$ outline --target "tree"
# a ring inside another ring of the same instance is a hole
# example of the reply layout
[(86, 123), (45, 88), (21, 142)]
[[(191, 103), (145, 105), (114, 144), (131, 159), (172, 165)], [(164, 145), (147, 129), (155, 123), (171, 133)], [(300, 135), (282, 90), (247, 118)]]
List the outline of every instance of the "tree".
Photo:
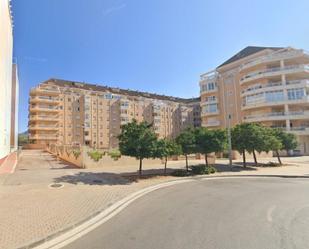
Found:
[(243, 157), (243, 166), (246, 167), (246, 160), (245, 151), (248, 151), (249, 153), (253, 153), (254, 161), (255, 161), (255, 165), (257, 165), (257, 160), (255, 152), (255, 150), (259, 151), (263, 151), (264, 142), (263, 141), (263, 128), (261, 125), (253, 123), (243, 123), (235, 126), (232, 130), (232, 147), (240, 153), (242, 153)]
[(165, 161), (164, 170), (164, 174), (166, 174), (167, 164), (168, 157), (171, 156), (178, 155), (182, 153), (181, 150), (181, 146), (176, 143), (175, 141), (164, 138), (165, 139), (159, 139), (156, 144), (156, 146), (155, 157), (163, 159), (164, 157)]
[(245, 138), (243, 133), (242, 126), (238, 124), (232, 129), (231, 133), (232, 147), (233, 149), (238, 151), (243, 157), (243, 167), (246, 167), (246, 159), (245, 152), (246, 148), (245, 139), (247, 138)]
[(188, 162), (188, 154), (194, 153), (195, 151), (196, 146), (195, 141), (194, 129), (192, 128), (188, 128), (181, 133), (179, 135), (176, 139), (177, 145), (178, 143), (181, 147), (182, 152), (185, 156), (186, 160), (186, 167), (187, 171), (189, 171)]
[(151, 125), (146, 122), (137, 123), (135, 119), (130, 123), (126, 124), (121, 127), (121, 133), (118, 137), (119, 139), (119, 149), (121, 154), (134, 157), (139, 160), (139, 177), (142, 173), (142, 163), (143, 159), (153, 157), (155, 152), (154, 153), (156, 146), (157, 138), (156, 134), (152, 131)]
[(29, 143), (28, 132), (26, 131), (27, 132), (19, 133), (18, 136), (18, 146), (22, 146)]
[(277, 136), (277, 132), (279, 132), (279, 130), (270, 128), (268, 127), (263, 127), (264, 130), (262, 131), (264, 132), (263, 139), (264, 144), (262, 145), (263, 149), (262, 150), (266, 152), (273, 151), (275, 152), (278, 159), (279, 164), (282, 165), (281, 159), (280, 157), (279, 150), (281, 150), (283, 145), (278, 135)]
[(290, 150), (292, 150), (296, 149), (298, 145), (297, 140), (295, 134), (284, 132), (283, 130), (279, 129), (274, 129), (275, 133), (275, 136), (281, 141), (282, 145), (282, 149), (286, 150), (288, 156)]
[(206, 166), (209, 166), (208, 161), (208, 154), (214, 152), (219, 152), (223, 151), (226, 146), (226, 133), (225, 131), (220, 129), (213, 130), (209, 130), (206, 128), (203, 127), (195, 129), (196, 150), (196, 152), (203, 154), (204, 154), (205, 158), (205, 162)]

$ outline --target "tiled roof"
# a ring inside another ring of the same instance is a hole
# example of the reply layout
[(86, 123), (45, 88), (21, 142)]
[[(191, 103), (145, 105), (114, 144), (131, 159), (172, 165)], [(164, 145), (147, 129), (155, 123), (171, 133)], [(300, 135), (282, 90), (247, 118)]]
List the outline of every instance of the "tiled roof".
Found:
[(200, 98), (199, 97), (195, 98), (187, 98), (189, 99), (170, 96), (161, 95), (153, 93), (143, 92), (126, 89), (117, 88), (113, 87), (106, 86), (81, 82), (71, 81), (59, 79), (52, 78), (43, 82), (44, 83), (52, 82), (56, 85), (60, 87), (70, 87), (77, 88), (85, 90), (100, 91), (110, 92), (110, 93), (126, 95), (131, 96), (141, 96), (146, 98), (150, 98), (154, 99), (172, 101), (182, 103), (188, 103), (199, 102)]
[(226, 61), (222, 64), (217, 67), (218, 68), (222, 67), (223, 66), (236, 61), (240, 59), (244, 58), (248, 56), (256, 53), (266, 49), (277, 50), (283, 49), (283, 47), (264, 47), (252, 46), (248, 46)]

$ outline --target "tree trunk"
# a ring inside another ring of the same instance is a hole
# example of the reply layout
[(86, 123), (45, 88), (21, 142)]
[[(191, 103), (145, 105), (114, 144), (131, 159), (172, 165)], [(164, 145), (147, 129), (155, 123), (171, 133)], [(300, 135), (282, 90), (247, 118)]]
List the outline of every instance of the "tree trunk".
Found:
[(279, 152), (280, 151), (276, 150), (276, 154), (278, 159), (279, 164), (282, 165), (282, 162), (280, 157)]
[(255, 150), (253, 150), (253, 154), (255, 166), (258, 166), (257, 158), (256, 155)]
[(142, 173), (142, 160), (144, 159), (140, 158), (139, 171), (139, 177), (141, 177)]
[(207, 167), (209, 166), (208, 161), (208, 156), (206, 152), (205, 157), (205, 163)]
[(164, 174), (166, 174), (167, 166), (167, 157), (165, 157), (165, 161)]
[(246, 168), (246, 160), (245, 151), (244, 149), (242, 155), (243, 153), (243, 167)]
[(189, 171), (188, 162), (188, 158), (187, 154), (185, 155), (186, 161), (186, 170)]

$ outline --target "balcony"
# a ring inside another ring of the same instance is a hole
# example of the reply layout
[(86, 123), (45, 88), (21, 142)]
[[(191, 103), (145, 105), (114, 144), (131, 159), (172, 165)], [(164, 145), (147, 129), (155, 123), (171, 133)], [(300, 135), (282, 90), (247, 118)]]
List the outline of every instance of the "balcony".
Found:
[(278, 112), (268, 113), (257, 115), (250, 115), (244, 116), (244, 119), (242, 119), (246, 122), (253, 122), (272, 121), (291, 120), (296, 120), (309, 119), (309, 111), (294, 111), (292, 112), (285, 113), (283, 112)]
[(37, 87), (33, 87), (35, 88), (31, 88), (30, 93), (30, 95), (34, 95), (38, 94), (43, 95), (48, 95), (57, 96), (60, 92), (60, 90), (58, 89), (49, 88)]
[(255, 71), (248, 74), (241, 78), (240, 83), (241, 84), (255, 80), (262, 78), (267, 77), (277, 76), (283, 74), (301, 73), (306, 72), (304, 73), (309, 73), (309, 65), (305, 64), (303, 65), (293, 65), (282, 67), (270, 68), (268, 69)]
[(255, 102), (253, 102), (249, 104), (244, 104), (242, 105), (241, 110), (245, 110), (263, 107), (274, 106), (278, 106), (286, 104), (302, 104), (309, 103), (309, 96), (303, 96), (302, 98), (296, 99), (288, 99), (288, 98), (280, 100), (272, 101), (268, 101), (265, 96), (264, 97), (259, 99)]
[(39, 111), (48, 112), (58, 112), (59, 110), (59, 108), (55, 106), (51, 106), (37, 105), (31, 105), (30, 108), (30, 112), (41, 112)]
[(203, 111), (201, 112), (201, 116), (208, 116), (219, 115), (220, 111), (219, 113), (219, 110), (211, 112)]
[(205, 127), (213, 127), (220, 126), (221, 122), (218, 120), (214, 120), (210, 121), (206, 121), (208, 122), (203, 125)]
[(287, 132), (294, 133), (296, 135), (309, 135), (309, 127), (291, 127), (289, 131)]
[(217, 78), (218, 74), (216, 71), (210, 71), (210, 72), (202, 74), (200, 77), (200, 81), (213, 81)]
[(58, 130), (58, 126), (56, 125), (30, 125), (29, 128), (29, 130)]
[(245, 89), (241, 92), (241, 96), (244, 97), (244, 96), (256, 94), (261, 93), (267, 91), (272, 91), (284, 89), (301, 88), (305, 88), (305, 87), (309, 88), (309, 80), (307, 79), (303, 80), (299, 80), (287, 81), (285, 85), (280, 81), (278, 82), (272, 82), (262, 85), (264, 84), (256, 84), (256, 86), (249, 87)]
[(57, 115), (30, 115), (29, 120), (32, 121), (50, 121), (57, 122), (59, 120), (59, 116)]
[(59, 98), (51, 98), (47, 96), (32, 96), (30, 99), (30, 103), (43, 103), (54, 104), (58, 104), (60, 103)]
[(31, 135), (30, 133), (29, 138), (29, 139), (38, 140), (56, 140), (58, 139), (58, 135), (54, 135), (50, 134), (52, 135), (43, 134), (39, 134)]
[(271, 62), (282, 60), (290, 59), (300, 57), (307, 54), (302, 50), (291, 50), (289, 51), (273, 53), (265, 56), (260, 57), (256, 59), (243, 64), (240, 68), (240, 70), (248, 69), (257, 65), (261, 64), (265, 64)]

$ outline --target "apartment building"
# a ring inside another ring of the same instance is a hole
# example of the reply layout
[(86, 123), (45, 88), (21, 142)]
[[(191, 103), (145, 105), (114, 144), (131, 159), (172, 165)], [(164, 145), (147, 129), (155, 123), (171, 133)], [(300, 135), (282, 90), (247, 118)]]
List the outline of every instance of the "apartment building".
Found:
[(145, 121), (153, 124), (154, 130), (159, 137), (175, 138), (182, 130), (189, 126), (199, 126), (201, 122), (200, 119), (200, 102), (199, 98), (185, 99), (154, 94), (85, 83), (68, 81), (56, 79), (50, 79), (31, 89), (29, 103), (29, 138), (32, 143), (43, 146), (47, 144), (79, 145), (84, 144), (92, 147), (104, 149), (118, 148), (118, 141), (117, 137), (121, 131), (121, 125), (125, 124), (135, 119), (140, 122)]
[(0, 0), (0, 35), (1, 39), (0, 46), (0, 84), (1, 88), (0, 95), (0, 165), (2, 160), (10, 153), (11, 149), (10, 141), (11, 137), (11, 114), (12, 92), (12, 65), (13, 57), (12, 59), (13, 51), (13, 27), (12, 22), (11, 9), (10, 4), (8, 0)]
[(258, 122), (270, 127), (282, 128), (287, 132), (295, 133), (298, 139), (299, 145), (297, 152), (303, 155), (309, 155), (309, 55), (305, 50), (288, 47), (257, 47), (249, 46), (242, 50), (212, 71), (201, 75), (200, 79), (201, 109), (202, 126), (213, 128), (222, 128), (235, 125), (244, 122)]

